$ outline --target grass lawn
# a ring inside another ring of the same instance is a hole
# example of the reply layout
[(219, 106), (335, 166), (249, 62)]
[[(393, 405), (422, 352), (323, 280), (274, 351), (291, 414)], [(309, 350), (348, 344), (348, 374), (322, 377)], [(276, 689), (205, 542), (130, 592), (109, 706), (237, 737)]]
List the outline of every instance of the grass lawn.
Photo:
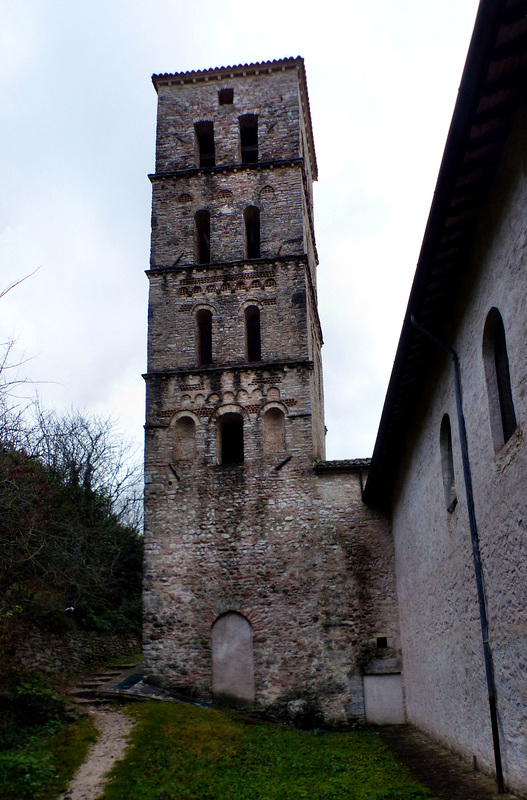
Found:
[(104, 800), (231, 800), (291, 800), (301, 798), (320, 800), (351, 798), (355, 800), (424, 800), (430, 797), (428, 791), (415, 781), (384, 747), (375, 731), (343, 732), (301, 731), (279, 726), (248, 724), (221, 712), (188, 705), (150, 702), (132, 707), (128, 712), (137, 720), (126, 758), (115, 766), (104, 796)]

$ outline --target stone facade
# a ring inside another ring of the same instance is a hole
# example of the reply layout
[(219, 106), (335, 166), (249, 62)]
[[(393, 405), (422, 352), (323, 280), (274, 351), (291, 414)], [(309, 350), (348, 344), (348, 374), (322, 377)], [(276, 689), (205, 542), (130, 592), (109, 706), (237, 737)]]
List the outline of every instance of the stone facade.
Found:
[[(361, 503), (361, 480), (368, 463), (325, 463), (320, 327), (316, 295), (316, 253), (312, 209), (312, 185), (316, 169), (303, 60), (289, 60), (198, 73), (153, 76), (159, 97), (156, 172), (152, 177), (153, 191), (147, 392), (145, 530), (144, 654), (150, 678), (197, 698), (249, 702), (276, 715), (305, 716), (337, 725), (364, 719), (363, 675), (400, 673), (398, 628), (391, 536), (386, 518)], [(252, 139), (242, 133), (244, 124), (251, 126)], [(238, 662), (234, 670), (229, 667), (229, 653)]]
[[(458, 309), (450, 340), (460, 359), (465, 417), (489, 622), (489, 640), (493, 655), (504, 775), (508, 784), (527, 792), (527, 684), (525, 674), (527, 659), (527, 539), (525, 529), (527, 510), (525, 483), (527, 464), (524, 430), (527, 419), (527, 382), (526, 357), (527, 237), (526, 233), (527, 185), (522, 166), (527, 156), (522, 111), (509, 145), (504, 165), (480, 224), (468, 273), (459, 294)], [(441, 357), (418, 409), (396, 488), (393, 521), (408, 719), (492, 772), (494, 764), (480, 625), (450, 359)], [(517, 425), (509, 441), (493, 443), (492, 408), (485, 365), (485, 329), (490, 310), (497, 309), (503, 318), (509, 362), (511, 387)], [(449, 511), (445, 499), (440, 440), (441, 421), (446, 413), (450, 416), (456, 503)]]
[[(159, 95), (156, 174), (152, 176), (153, 198), (146, 440), (145, 660), (152, 679), (199, 698), (247, 703), (297, 722), (401, 722), (406, 718), (488, 772), (496, 768), (492, 742), (499, 746), (506, 785), (527, 794), (527, 655), (526, 452), (523, 434), (527, 415), (526, 137), (527, 16), (525, 0), (481, 0), (371, 463), (325, 462), (320, 329), (316, 297), (316, 254), (311, 187), (317, 175), (303, 62), (298, 59), (153, 78)], [(444, 344), (458, 352), (485, 598), (478, 604), (452, 369)], [(491, 728), (479, 609), (486, 608), (494, 679), (498, 737)]]
[(527, 3), (514, 0), (481, 0), (428, 220), (363, 498), (373, 507), (391, 507), (407, 716), (413, 723), (483, 769), (496, 774), (497, 785), (527, 795), (527, 540), (525, 531), (527, 458), (524, 436), (527, 414), (527, 313), (527, 206), (526, 157)]

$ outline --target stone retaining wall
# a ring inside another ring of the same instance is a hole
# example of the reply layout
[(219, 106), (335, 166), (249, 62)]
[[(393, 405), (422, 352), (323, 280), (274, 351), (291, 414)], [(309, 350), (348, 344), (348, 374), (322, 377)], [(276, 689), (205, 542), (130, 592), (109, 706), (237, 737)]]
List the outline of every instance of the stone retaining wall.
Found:
[(19, 670), (35, 669), (46, 672), (61, 670), (72, 671), (116, 657), (132, 655), (141, 650), (141, 639), (131, 634), (104, 633), (74, 629), (65, 633), (53, 633), (31, 626), (20, 626), (11, 638), (8, 647), (3, 647), (0, 656), (0, 670), (4, 671), (7, 667)]

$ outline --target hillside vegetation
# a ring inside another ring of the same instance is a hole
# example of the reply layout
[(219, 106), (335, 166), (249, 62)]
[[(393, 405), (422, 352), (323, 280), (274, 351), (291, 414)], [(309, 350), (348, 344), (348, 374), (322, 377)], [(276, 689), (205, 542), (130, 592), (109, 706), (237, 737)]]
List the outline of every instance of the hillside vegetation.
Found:
[(138, 631), (140, 619), (142, 539), (139, 533), (138, 496), (139, 473), (110, 422), (72, 412), (63, 418), (37, 408), (29, 423), (4, 411), (0, 429), (0, 639), (5, 646), (13, 630), (23, 621), (33, 623), (44, 629), (59, 632), (73, 625), (90, 629), (114, 631)]

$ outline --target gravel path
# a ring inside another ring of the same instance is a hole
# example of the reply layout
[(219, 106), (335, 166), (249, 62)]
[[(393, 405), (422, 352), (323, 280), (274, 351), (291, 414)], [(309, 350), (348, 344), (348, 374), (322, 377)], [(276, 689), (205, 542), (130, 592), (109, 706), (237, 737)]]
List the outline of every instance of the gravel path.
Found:
[(93, 707), (89, 710), (92, 721), (99, 732), (99, 736), (96, 742), (90, 747), (86, 759), (73, 778), (68, 790), (57, 800), (95, 800), (102, 792), (105, 778), (115, 763), (123, 757), (127, 746), (129, 735), (133, 726), (131, 719), (122, 711), (107, 707)]

